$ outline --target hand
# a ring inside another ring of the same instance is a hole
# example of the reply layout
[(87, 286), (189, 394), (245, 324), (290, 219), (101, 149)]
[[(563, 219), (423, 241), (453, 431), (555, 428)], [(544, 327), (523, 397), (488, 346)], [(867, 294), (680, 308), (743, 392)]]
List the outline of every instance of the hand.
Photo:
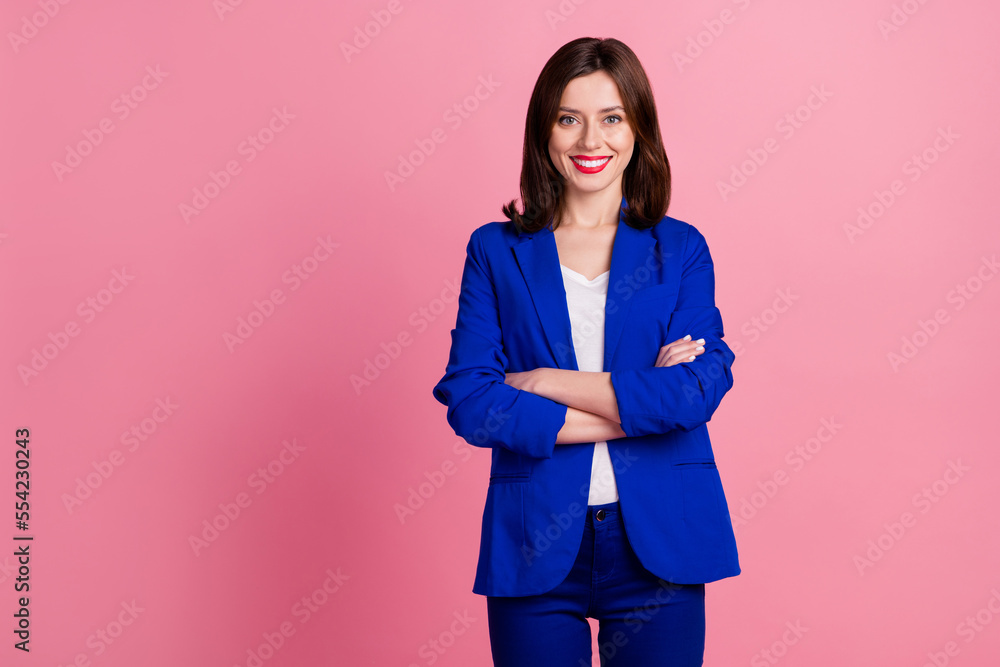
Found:
[(505, 384), (512, 386), (519, 389), (533, 393), (539, 378), (538, 372), (543, 369), (532, 369), (532, 370), (521, 372), (507, 372), (505, 376)]
[(693, 361), (696, 356), (704, 352), (704, 339), (691, 340), (691, 336), (688, 335), (683, 338), (661, 347), (654, 367), (667, 367), (681, 363)]

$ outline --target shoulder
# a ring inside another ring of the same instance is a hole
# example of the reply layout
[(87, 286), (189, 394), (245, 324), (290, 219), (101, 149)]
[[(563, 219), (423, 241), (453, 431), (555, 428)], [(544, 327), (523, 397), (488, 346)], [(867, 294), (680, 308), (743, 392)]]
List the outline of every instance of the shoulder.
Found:
[(504, 221), (498, 221), (488, 222), (477, 227), (472, 233), (473, 238), (477, 236), (485, 242), (496, 242), (505, 239), (512, 239), (516, 240), (519, 236), (519, 232), (513, 222), (506, 220)]
[(482, 224), (471, 232), (469, 242), (469, 248), (473, 251), (490, 254), (509, 247), (518, 242), (520, 235), (514, 223), (509, 220), (505, 221), (495, 221)]
[(697, 252), (703, 247), (707, 247), (707, 242), (704, 235), (692, 224), (670, 216), (664, 216), (659, 222), (650, 229), (650, 233), (659, 243), (679, 252), (686, 254)]

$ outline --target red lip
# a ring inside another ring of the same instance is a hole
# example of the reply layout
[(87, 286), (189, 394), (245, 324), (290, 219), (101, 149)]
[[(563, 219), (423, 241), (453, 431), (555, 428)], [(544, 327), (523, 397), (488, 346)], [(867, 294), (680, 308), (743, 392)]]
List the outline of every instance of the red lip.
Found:
[(595, 174), (601, 172), (610, 162), (610, 156), (595, 156), (575, 155), (569, 157), (582, 160), (596, 160), (607, 159), (607, 161), (600, 165), (595, 167), (585, 167), (574, 161), (573, 163), (577, 170), (585, 174)]

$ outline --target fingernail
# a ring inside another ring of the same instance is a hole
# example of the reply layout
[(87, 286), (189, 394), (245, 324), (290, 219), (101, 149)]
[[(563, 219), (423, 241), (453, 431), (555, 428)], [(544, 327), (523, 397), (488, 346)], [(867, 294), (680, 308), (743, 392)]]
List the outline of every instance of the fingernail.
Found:
[(695, 360), (696, 357), (692, 355), (692, 356), (689, 357), (688, 361), (692, 361)]
[(689, 334), (684, 337), (684, 340), (689, 340), (691, 339), (691, 335)]
[(700, 344), (704, 344), (705, 340), (705, 339), (701, 338), (703, 339), (699, 339), (695, 342), (698, 342)]
[(704, 347), (702, 346), (700, 346), (696, 348), (696, 351), (704, 351)]

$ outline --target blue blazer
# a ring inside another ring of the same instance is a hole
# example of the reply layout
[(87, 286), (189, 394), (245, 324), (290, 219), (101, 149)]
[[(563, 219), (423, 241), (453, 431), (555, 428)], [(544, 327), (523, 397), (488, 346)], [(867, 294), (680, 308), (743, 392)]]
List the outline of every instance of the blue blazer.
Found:
[[(705, 583), (741, 573), (733, 527), (706, 425), (733, 382), (730, 368), (736, 356), (725, 343), (721, 316), (714, 299), (714, 267), (704, 236), (692, 225), (665, 215), (652, 229), (638, 230), (628, 225), (622, 212), (613, 246), (605, 318), (604, 362), (616, 394), (624, 437), (608, 441), (626, 533), (641, 564), (656, 576), (675, 583)], [(520, 234), (512, 222), (490, 222), (474, 230), (467, 245), (456, 325), (451, 332), (450, 356), (444, 375), (432, 390), (436, 399), (447, 406), (447, 418), (454, 431), (472, 445), (492, 449), (492, 463), (482, 522), (480, 550), (473, 593), (491, 596), (523, 596), (543, 593), (557, 586), (570, 571), (580, 547), (586, 516), (593, 451), (592, 443), (555, 445), (556, 435), (565, 422), (566, 405), (505, 384), (505, 373), (548, 367), (577, 370), (567, 302), (552, 228)], [(654, 367), (659, 348), (688, 334), (705, 340), (705, 351), (694, 360), (669, 367)]]

